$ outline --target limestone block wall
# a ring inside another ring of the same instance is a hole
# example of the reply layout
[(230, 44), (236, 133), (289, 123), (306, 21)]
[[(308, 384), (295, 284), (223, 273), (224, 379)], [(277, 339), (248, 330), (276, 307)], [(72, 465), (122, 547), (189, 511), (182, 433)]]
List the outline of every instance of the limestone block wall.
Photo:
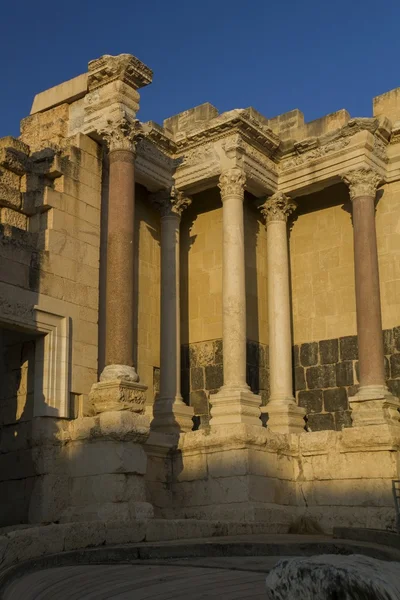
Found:
[[(36, 484), (41, 478), (34, 456), (31, 431), (37, 415), (57, 416), (63, 381), (67, 382), (63, 399), (62, 416), (78, 416), (88, 411), (87, 396), (93, 383), (97, 380), (98, 310), (101, 180), (101, 148), (94, 142), (82, 134), (66, 140), (61, 107), (57, 112), (58, 117), (50, 120), (48, 114), (24, 120), (22, 140), (3, 138), (0, 143), (0, 325), (5, 341), (1, 355), (2, 364), (0, 422), (0, 456), (6, 468), (1, 469), (2, 487), (0, 512), (2, 525), (26, 521), (28, 507)], [(48, 356), (37, 356), (47, 346), (40, 343), (61, 321), (64, 325), (58, 329), (57, 348), (66, 349), (52, 355), (51, 369), (47, 369)], [(20, 336), (24, 336), (22, 346), (13, 348), (8, 342), (10, 328), (21, 331)], [(32, 353), (26, 369), (25, 351), (29, 347)], [(21, 392), (27, 376), (29, 383), (29, 393)], [(57, 364), (57, 377), (52, 379), (52, 370)], [(12, 508), (5, 508), (14, 497)], [(15, 377), (20, 380), (18, 389)]]

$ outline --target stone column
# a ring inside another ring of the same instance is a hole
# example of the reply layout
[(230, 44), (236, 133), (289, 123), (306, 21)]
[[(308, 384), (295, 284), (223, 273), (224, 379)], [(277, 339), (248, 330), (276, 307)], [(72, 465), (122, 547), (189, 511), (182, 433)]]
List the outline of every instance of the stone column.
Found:
[(265, 202), (261, 207), (267, 223), (268, 303), (269, 354), (270, 384), (270, 398), (267, 406), (262, 408), (262, 412), (267, 412), (269, 417), (267, 425), (270, 430), (281, 433), (304, 433), (305, 421), (304, 423), (305, 410), (297, 405), (293, 394), (292, 361), (291, 304), (289, 286), (289, 264), (287, 226), (287, 218), (296, 208), (296, 203), (282, 193), (276, 193)]
[[(96, 408), (99, 413), (105, 410), (119, 410), (138, 403), (140, 407), (144, 403), (146, 386), (141, 385), (133, 363), (134, 355), (134, 291), (133, 287), (134, 271), (134, 220), (135, 186), (134, 166), (136, 143), (142, 135), (138, 122), (129, 120), (125, 115), (109, 123), (107, 127), (100, 132), (109, 147), (109, 187), (108, 206), (106, 268), (106, 338), (105, 367), (100, 377), (100, 383), (96, 387)], [(115, 386), (119, 390), (115, 394)]]
[(354, 425), (368, 425), (400, 420), (398, 410), (400, 403), (388, 390), (385, 379), (383, 344), (379, 276), (375, 220), (375, 200), (377, 187), (382, 181), (382, 177), (371, 168), (362, 168), (343, 175), (343, 180), (348, 185), (352, 204), (352, 211), (354, 246), (354, 259), (358, 346), (359, 356), (359, 389), (356, 395), (349, 399), (353, 411), (352, 416)]
[(242, 170), (238, 168), (233, 168), (222, 173), (219, 180), (219, 185), (223, 207), (223, 267), (222, 271), (223, 283), (222, 295), (223, 317), (223, 379), (224, 383), (220, 391), (211, 398), (211, 414), (210, 425), (215, 426), (236, 423), (244, 423), (261, 426), (260, 409), (261, 398), (251, 392), (246, 382), (246, 305), (245, 282), (245, 255), (243, 205), (244, 198), (245, 176)]
[(191, 431), (193, 424), (192, 418), (194, 413), (193, 409), (184, 403), (181, 394), (181, 352), (180, 329), (180, 272), (179, 268), (180, 258), (179, 248), (181, 215), (183, 211), (192, 201), (181, 192), (173, 189), (169, 192), (162, 192), (152, 195), (152, 200), (161, 213), (161, 288), (160, 371), (160, 391), (154, 405), (153, 412), (154, 418), (151, 424), (151, 430), (168, 432)]

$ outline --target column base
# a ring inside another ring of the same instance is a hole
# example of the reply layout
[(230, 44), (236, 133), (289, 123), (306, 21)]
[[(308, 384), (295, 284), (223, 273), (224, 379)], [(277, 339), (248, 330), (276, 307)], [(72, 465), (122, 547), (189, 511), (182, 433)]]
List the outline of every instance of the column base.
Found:
[(187, 432), (193, 430), (193, 419), (194, 411), (192, 407), (186, 405), (181, 398), (156, 398), (153, 409), (153, 419), (151, 423), (151, 430), (168, 433)]
[(352, 410), (352, 419), (354, 427), (383, 424), (387, 424), (400, 425), (400, 400), (391, 394), (386, 386), (362, 386), (355, 396), (349, 398), (350, 407)]
[(100, 376), (100, 382), (114, 380), (120, 380), (132, 382), (139, 382), (139, 377), (134, 367), (126, 365), (120, 364), (112, 364), (105, 366)]
[(260, 409), (261, 401), (261, 397), (251, 392), (249, 388), (232, 388), (224, 385), (216, 394), (211, 396), (211, 411), (210, 427), (221, 425), (244, 423), (251, 425), (262, 426)]
[(145, 413), (145, 406), (147, 386), (135, 382), (120, 380), (116, 380), (101, 381), (92, 386), (89, 396), (89, 400), (93, 406), (96, 414), (112, 411), (122, 411), (127, 410), (132, 412)]
[(270, 431), (283, 434), (300, 433), (304, 433), (305, 429), (305, 423), (304, 418), (306, 414), (306, 410), (296, 405), (294, 398), (288, 398), (284, 399), (270, 399), (267, 405), (261, 408), (262, 413), (268, 413), (267, 427)]

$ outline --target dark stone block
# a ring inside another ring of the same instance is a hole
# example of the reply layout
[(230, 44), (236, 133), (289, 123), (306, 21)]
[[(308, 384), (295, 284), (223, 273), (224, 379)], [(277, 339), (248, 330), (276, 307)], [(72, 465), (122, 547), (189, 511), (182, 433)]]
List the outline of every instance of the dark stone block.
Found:
[(222, 339), (219, 339), (214, 341), (214, 352), (215, 364), (218, 365), (223, 364), (223, 343)]
[(265, 390), (261, 390), (260, 389), (259, 394), (261, 397), (261, 405), (264, 406), (267, 404), (269, 397), (269, 391)]
[(300, 349), (298, 345), (294, 345), (292, 349), (293, 363), (293, 364), (295, 367), (300, 366)]
[(269, 390), (269, 370), (265, 368), (260, 368), (259, 371), (259, 389), (265, 390)]
[(220, 388), (223, 384), (223, 365), (218, 365), (212, 366), (205, 366), (205, 388), (208, 390), (214, 390)]
[(345, 361), (336, 364), (336, 380), (338, 386), (349, 386), (354, 384), (353, 365), (353, 361)]
[(295, 391), (306, 390), (305, 372), (304, 368), (300, 366), (294, 368), (294, 379)]
[(398, 351), (400, 351), (400, 326), (396, 326), (398, 327), (393, 328), (393, 336), (394, 348)]
[(385, 376), (385, 380), (390, 379), (391, 375), (390, 362), (388, 357), (386, 356), (384, 356), (384, 360)]
[(335, 422), (334, 417), (330, 412), (325, 414), (311, 414), (307, 416), (307, 423), (308, 429), (312, 431), (335, 430)]
[(251, 341), (247, 341), (246, 346), (246, 360), (247, 364), (254, 366), (258, 366), (259, 362), (259, 346), (258, 342)]
[(253, 366), (248, 364), (246, 367), (246, 381), (250, 388), (252, 392), (257, 393), (258, 393), (259, 389), (259, 371), (257, 366)]
[(347, 410), (343, 411), (338, 411), (334, 413), (335, 421), (335, 427), (337, 431), (339, 431), (345, 428), (353, 427), (352, 426), (351, 412), (350, 410)]
[(154, 394), (155, 394), (159, 393), (160, 387), (160, 368), (158, 367), (153, 367), (153, 388)]
[(386, 383), (388, 383), (388, 387), (391, 393), (395, 396), (399, 398), (400, 398), (400, 379), (395, 379), (397, 380), (390, 380)]
[(354, 365), (354, 366), (356, 381), (360, 382), (359, 369), (359, 361), (357, 360)]
[(189, 369), (183, 369), (181, 372), (181, 392), (183, 397), (187, 399), (188, 397), (189, 399), (190, 387), (190, 373)]
[(318, 361), (318, 342), (312, 342), (310, 343), (305, 343), (301, 345), (300, 350), (300, 362), (302, 366), (310, 366), (317, 365)]
[(348, 336), (340, 338), (340, 361), (350, 360), (354, 360), (358, 359), (358, 345), (357, 336)]
[(336, 370), (335, 365), (322, 365), (320, 366), (311, 367), (306, 370), (306, 375), (307, 385), (309, 389), (323, 389), (331, 387), (336, 387)]
[(258, 351), (258, 364), (260, 368), (264, 368), (268, 367), (268, 349), (265, 345), (259, 344)]
[(347, 394), (348, 398), (350, 398), (356, 395), (358, 391), (359, 387), (358, 385), (353, 385), (347, 388)]
[(385, 355), (389, 355), (393, 353), (395, 348), (394, 345), (394, 334), (392, 329), (388, 329), (383, 331), (383, 339), (384, 353)]
[(190, 406), (194, 408), (195, 415), (208, 414), (208, 401), (206, 393), (204, 390), (199, 390), (197, 391), (192, 391), (190, 394)]
[(181, 346), (181, 368), (184, 369), (188, 369), (190, 365), (189, 364), (189, 345), (185, 344)]
[(306, 409), (307, 414), (312, 413), (320, 413), (322, 410), (322, 390), (314, 390), (310, 391), (300, 391), (298, 394), (298, 405)]
[(199, 367), (195, 367), (190, 369), (190, 387), (191, 391), (204, 389), (205, 385), (204, 384), (204, 373), (203, 368)]
[(323, 394), (324, 402), (324, 408), (326, 412), (332, 412), (344, 410), (348, 410), (349, 407), (346, 389), (342, 387), (332, 388), (333, 389), (324, 390)]
[(339, 358), (339, 348), (338, 339), (332, 339), (330, 340), (323, 340), (319, 342), (319, 346), (320, 360), (321, 364), (330, 364), (337, 363)]
[(197, 344), (190, 344), (189, 347), (189, 367), (193, 367), (198, 366), (197, 361), (198, 352), (197, 351)]
[(398, 354), (393, 354), (390, 358), (390, 366), (391, 378), (393, 379), (400, 378), (400, 353)]

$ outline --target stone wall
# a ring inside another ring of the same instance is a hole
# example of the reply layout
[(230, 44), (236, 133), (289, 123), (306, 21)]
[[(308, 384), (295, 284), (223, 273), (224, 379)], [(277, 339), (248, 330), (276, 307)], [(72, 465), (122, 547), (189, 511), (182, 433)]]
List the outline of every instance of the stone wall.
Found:
[[(351, 427), (351, 413), (349, 406), (348, 397), (354, 395), (357, 391), (358, 377), (358, 348), (356, 336), (345, 336), (340, 338), (300, 344), (294, 346), (294, 372), (296, 396), (298, 404), (307, 410), (307, 425), (311, 431), (328, 430), (333, 429), (340, 430), (346, 427)], [(400, 396), (400, 326), (383, 331), (386, 375), (390, 391), (395, 395)]]
[[(211, 341), (182, 345), (181, 351), (182, 355), (182, 393), (184, 400), (194, 408), (195, 418), (195, 428), (207, 426), (209, 420), (210, 402), (212, 405), (212, 395), (216, 393), (223, 384), (223, 349), (222, 338)], [(266, 404), (269, 393), (268, 347), (253, 341), (247, 341), (246, 351), (247, 357), (246, 363), (247, 375), (247, 382), (253, 392), (261, 395), (263, 404)]]

